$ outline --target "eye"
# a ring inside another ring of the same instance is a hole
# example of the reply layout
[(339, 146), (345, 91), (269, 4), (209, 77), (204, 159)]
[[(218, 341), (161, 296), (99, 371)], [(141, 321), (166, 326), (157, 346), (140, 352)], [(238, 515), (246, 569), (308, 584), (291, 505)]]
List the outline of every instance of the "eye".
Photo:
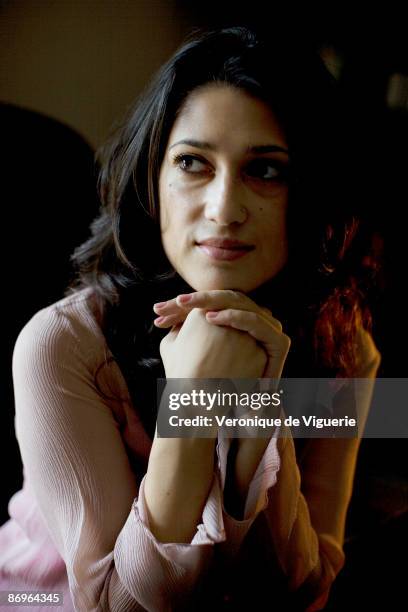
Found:
[(173, 158), (174, 165), (184, 172), (194, 174), (198, 174), (203, 173), (208, 171), (207, 163), (198, 157), (193, 155), (183, 154), (179, 154)]
[(251, 177), (268, 182), (273, 181), (280, 181), (285, 182), (288, 178), (288, 165), (277, 160), (267, 159), (257, 159), (250, 161), (246, 168), (246, 174)]

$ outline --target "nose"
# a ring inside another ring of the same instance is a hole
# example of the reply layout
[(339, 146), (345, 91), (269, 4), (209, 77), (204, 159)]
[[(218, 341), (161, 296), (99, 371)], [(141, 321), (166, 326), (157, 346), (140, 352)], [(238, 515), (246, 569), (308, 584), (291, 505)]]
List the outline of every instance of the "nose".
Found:
[(242, 224), (246, 221), (248, 214), (244, 200), (244, 187), (239, 179), (226, 173), (223, 175), (219, 174), (211, 183), (206, 192), (205, 214), (205, 218), (222, 226), (227, 226), (234, 223)]

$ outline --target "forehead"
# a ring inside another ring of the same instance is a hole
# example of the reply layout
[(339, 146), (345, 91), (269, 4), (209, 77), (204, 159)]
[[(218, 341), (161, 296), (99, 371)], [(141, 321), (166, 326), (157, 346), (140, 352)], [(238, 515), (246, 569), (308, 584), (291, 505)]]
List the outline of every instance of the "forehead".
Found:
[(225, 84), (214, 83), (203, 86), (190, 93), (180, 108), (170, 134), (169, 141), (170, 146), (176, 141), (187, 138), (207, 141), (219, 146), (234, 145), (238, 147), (260, 145), (270, 143), (286, 146), (286, 140), (283, 128), (279, 122), (271, 107), (261, 100), (236, 87)]

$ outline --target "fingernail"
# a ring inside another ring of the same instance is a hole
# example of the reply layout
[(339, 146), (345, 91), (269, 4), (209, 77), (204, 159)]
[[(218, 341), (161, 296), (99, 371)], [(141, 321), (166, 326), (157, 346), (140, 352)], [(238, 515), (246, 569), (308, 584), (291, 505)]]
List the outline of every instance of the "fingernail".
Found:
[(154, 322), (155, 324), (159, 324), (163, 322), (165, 318), (166, 317), (159, 317), (155, 319)]
[(156, 303), (155, 302), (154, 307), (159, 308), (161, 308), (166, 305), (167, 302), (158, 302), (160, 303)]
[(212, 311), (210, 311), (206, 313), (207, 317), (211, 318), (215, 318), (218, 314), (219, 313)]
[(177, 299), (178, 299), (178, 301), (182, 303), (186, 303), (188, 302), (192, 299), (192, 295), (188, 294), (181, 294), (183, 295), (179, 295)]

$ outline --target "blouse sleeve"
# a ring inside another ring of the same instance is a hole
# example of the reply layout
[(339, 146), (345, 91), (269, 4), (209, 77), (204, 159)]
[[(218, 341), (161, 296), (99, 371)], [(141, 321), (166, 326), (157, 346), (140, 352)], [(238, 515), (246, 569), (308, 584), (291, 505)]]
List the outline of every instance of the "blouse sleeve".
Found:
[(20, 333), (13, 353), (13, 371), (16, 411), (16, 431), (26, 475), (54, 544), (65, 563), (72, 599), (76, 610), (125, 612), (144, 610), (153, 611), (172, 610), (194, 587), (210, 562), (214, 544), (225, 540), (222, 516), (219, 479), (215, 470), (211, 490), (205, 504), (201, 521), (190, 544), (157, 542), (147, 523), (143, 492), (144, 482), (137, 483), (116, 421), (109, 404), (96, 386), (89, 346), (70, 319), (62, 311), (46, 309), (36, 314)]
[[(259, 464), (250, 486), (245, 507), (244, 520), (238, 521), (224, 512), (224, 522), (228, 543), (221, 545), (228, 550), (231, 546), (229, 539), (235, 540), (234, 555), (260, 510), (264, 512), (272, 544), (293, 596), (292, 604), (297, 608), (309, 612), (323, 609), (327, 601), (332, 583), (346, 561), (343, 549), (346, 516), (351, 496), (360, 438), (315, 438), (308, 441), (307, 452), (298, 466), (293, 438), (288, 430), (286, 436), (271, 439)], [(359, 374), (360, 382), (357, 400), (359, 404), (357, 412), (363, 420), (368, 415), (375, 378), (381, 359), (370, 335), (362, 329), (359, 336), (361, 363)]]

